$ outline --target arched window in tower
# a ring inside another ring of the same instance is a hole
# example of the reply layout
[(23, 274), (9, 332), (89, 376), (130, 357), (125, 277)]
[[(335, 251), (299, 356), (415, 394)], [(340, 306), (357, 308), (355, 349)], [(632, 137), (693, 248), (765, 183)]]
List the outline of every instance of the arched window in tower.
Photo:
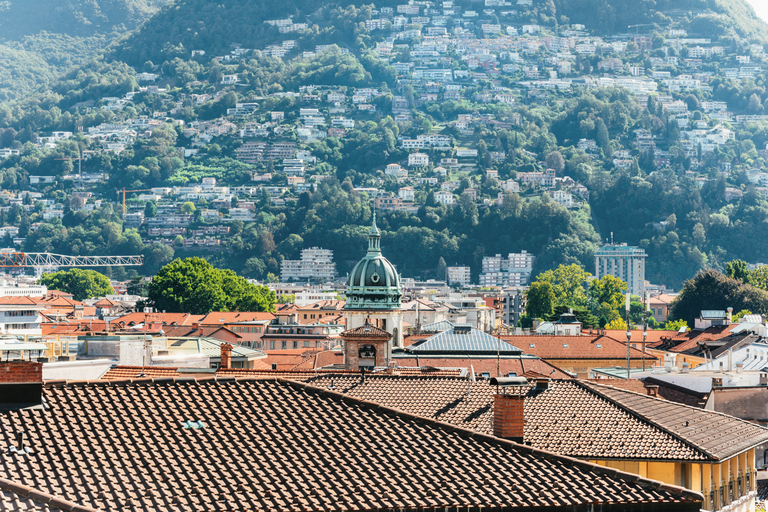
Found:
[(376, 350), (374, 346), (369, 344), (365, 344), (360, 346), (358, 355), (359, 359), (374, 359), (375, 361), (376, 355)]

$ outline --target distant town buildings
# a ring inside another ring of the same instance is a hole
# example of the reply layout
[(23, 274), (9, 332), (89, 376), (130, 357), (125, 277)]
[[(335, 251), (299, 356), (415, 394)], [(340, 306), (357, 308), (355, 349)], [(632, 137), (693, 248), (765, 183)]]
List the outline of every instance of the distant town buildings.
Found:
[(469, 286), (471, 281), (471, 276), (470, 267), (466, 266), (454, 266), (450, 267), (447, 267), (447, 280), (449, 285), (452, 286), (456, 285), (459, 286)]
[(303, 280), (324, 281), (333, 280), (336, 276), (336, 268), (333, 259), (333, 251), (316, 247), (302, 250), (301, 256), (301, 260), (283, 260), (281, 267), (281, 280), (285, 282)]
[(647, 255), (643, 249), (623, 244), (607, 244), (597, 251), (595, 256), (596, 278), (599, 279), (606, 275), (611, 275), (620, 279), (627, 283), (629, 292), (636, 295), (642, 295), (645, 290), (644, 286), (645, 280), (645, 259)]
[(530, 281), (530, 276), (532, 272), (535, 261), (535, 257), (524, 249), (521, 253), (510, 253), (506, 259), (500, 254), (490, 257), (484, 257), (482, 263), (482, 272), (479, 279), (479, 286), (518, 287), (527, 285)]

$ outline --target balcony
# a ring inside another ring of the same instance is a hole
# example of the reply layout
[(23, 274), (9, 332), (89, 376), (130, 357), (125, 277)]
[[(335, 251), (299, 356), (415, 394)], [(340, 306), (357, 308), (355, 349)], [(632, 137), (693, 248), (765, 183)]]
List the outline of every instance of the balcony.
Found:
[(735, 510), (739, 510), (736, 506), (747, 503), (749, 498), (755, 496), (756, 470), (749, 468), (744, 472), (739, 472), (737, 476), (730, 479), (721, 481), (719, 485), (711, 488), (702, 492), (704, 496), (703, 510), (715, 512), (726, 508)]

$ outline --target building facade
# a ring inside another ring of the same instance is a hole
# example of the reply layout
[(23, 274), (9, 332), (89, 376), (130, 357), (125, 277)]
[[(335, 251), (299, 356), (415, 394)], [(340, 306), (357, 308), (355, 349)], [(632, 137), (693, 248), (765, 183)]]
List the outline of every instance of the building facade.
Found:
[(500, 254), (493, 256), (483, 258), (482, 265), (482, 272), (479, 279), (479, 285), (484, 286), (515, 287), (524, 286), (530, 282), (530, 278), (536, 257), (524, 250), (520, 253), (509, 253), (506, 259)]
[(599, 279), (606, 275), (611, 275), (620, 279), (627, 283), (629, 292), (635, 295), (642, 295), (645, 290), (645, 259), (647, 255), (643, 249), (622, 243), (623, 244), (607, 244), (597, 251), (595, 256), (596, 278)]
[(466, 266), (455, 266), (451, 267), (447, 267), (447, 280), (449, 285), (454, 286), (452, 285), (465, 286), (469, 286), (471, 282), (471, 274), (470, 267)]
[(333, 259), (333, 251), (316, 247), (302, 250), (301, 256), (301, 260), (283, 260), (281, 267), (281, 279), (283, 282), (303, 280), (327, 281), (332, 280), (336, 277), (336, 268)]

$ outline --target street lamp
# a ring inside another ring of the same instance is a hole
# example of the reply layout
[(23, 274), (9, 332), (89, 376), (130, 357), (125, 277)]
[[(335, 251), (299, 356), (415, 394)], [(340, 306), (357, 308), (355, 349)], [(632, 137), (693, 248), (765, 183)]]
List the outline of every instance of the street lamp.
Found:
[(647, 338), (647, 332), (645, 329), (646, 326), (644, 324), (644, 329), (642, 333), (642, 368), (644, 372), (645, 370), (645, 363), (644, 359), (645, 353), (645, 346)]

